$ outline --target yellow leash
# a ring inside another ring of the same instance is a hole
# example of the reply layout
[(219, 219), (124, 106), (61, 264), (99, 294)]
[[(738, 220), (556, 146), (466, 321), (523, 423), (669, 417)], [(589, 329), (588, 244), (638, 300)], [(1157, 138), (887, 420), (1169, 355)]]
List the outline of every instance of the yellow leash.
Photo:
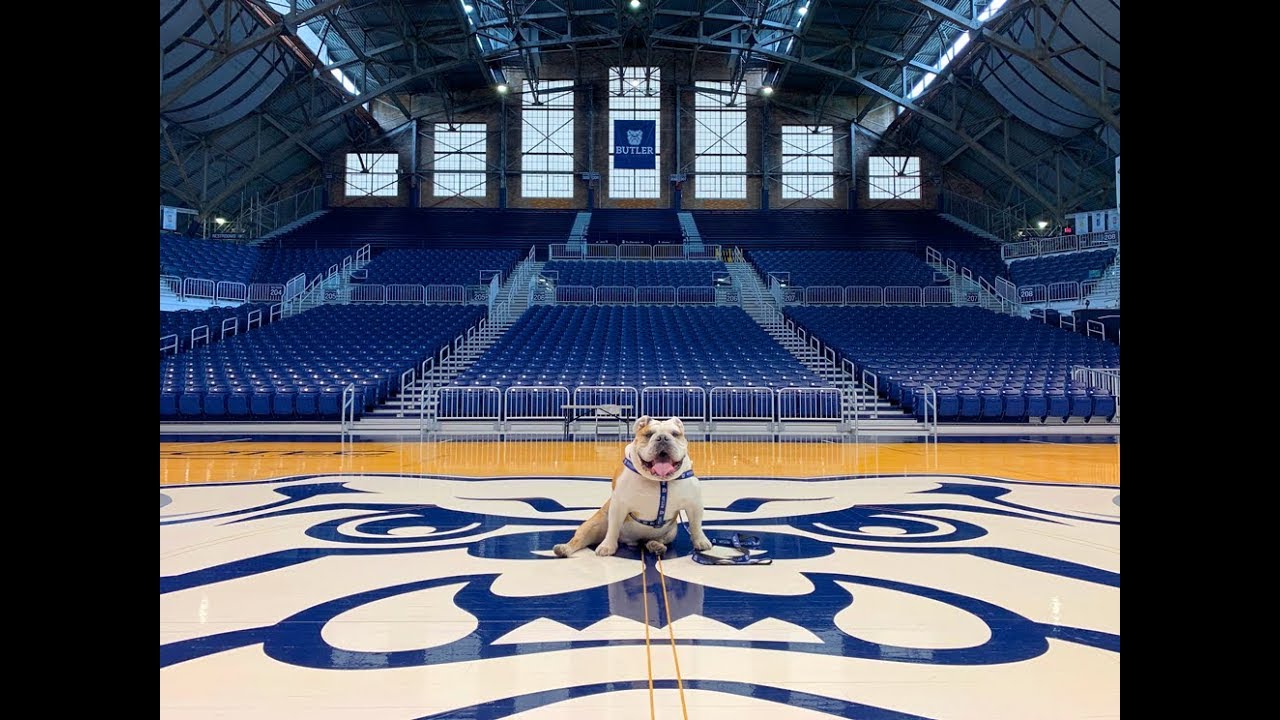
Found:
[[(644, 608), (645, 642), (646, 658), (648, 677), (648, 685), (650, 716), (651, 720), (655, 720), (656, 716), (655, 709), (652, 661), (650, 647), (650, 635), (649, 616), (647, 598), (647, 570), (644, 555), (644, 547), (640, 546), (640, 556), (642, 567), (642, 600)], [(665, 595), (665, 582), (663, 587)]]
[[(673, 628), (673, 622), (668, 599), (665, 577), (662, 567), (662, 556), (657, 556), (656, 566), (660, 576), (662, 589), (663, 600), (667, 615), (669, 636), (672, 651), (683, 718), (688, 720), (688, 714), (680, 669)], [(646, 641), (648, 633), (646, 622)], [(643, 549), (642, 551), (642, 563), (643, 561)]]

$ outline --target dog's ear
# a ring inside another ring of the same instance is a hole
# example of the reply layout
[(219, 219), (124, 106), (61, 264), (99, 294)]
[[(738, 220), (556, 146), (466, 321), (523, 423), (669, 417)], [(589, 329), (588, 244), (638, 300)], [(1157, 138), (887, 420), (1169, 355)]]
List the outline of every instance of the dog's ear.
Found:
[(681, 419), (677, 417), (670, 418), (670, 420), (675, 426), (678, 431), (684, 433), (684, 425)]
[(652, 422), (652, 418), (648, 414), (637, 419), (634, 430), (637, 434), (645, 427)]

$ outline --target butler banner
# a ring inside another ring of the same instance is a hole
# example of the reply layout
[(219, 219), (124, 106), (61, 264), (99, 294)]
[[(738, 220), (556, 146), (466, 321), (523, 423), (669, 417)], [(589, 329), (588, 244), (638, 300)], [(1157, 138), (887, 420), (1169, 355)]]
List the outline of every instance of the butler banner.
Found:
[(656, 120), (614, 120), (614, 167), (621, 169), (655, 169), (655, 156)]

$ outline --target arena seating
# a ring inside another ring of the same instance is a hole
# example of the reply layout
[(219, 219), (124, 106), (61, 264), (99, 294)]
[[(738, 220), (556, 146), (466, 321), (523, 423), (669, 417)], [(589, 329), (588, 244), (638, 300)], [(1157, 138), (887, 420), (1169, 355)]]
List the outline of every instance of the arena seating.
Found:
[(677, 213), (672, 210), (640, 210), (596, 209), (591, 212), (591, 219), (587, 232), (588, 242), (657, 244), (666, 243), (680, 243), (683, 239)]
[(861, 210), (848, 212), (824, 210), (774, 210), (767, 211), (694, 211), (693, 215), (704, 242), (745, 248), (804, 249), (819, 247), (826, 249), (899, 250), (923, 256), (927, 245), (940, 250), (990, 247), (990, 242), (958, 227), (930, 211)]
[(1072, 367), (1119, 368), (1119, 347), (1064, 331), (1042, 323), (993, 313), (978, 308), (850, 307), (791, 307), (785, 311), (798, 325), (833, 347), (857, 366), (878, 375), (880, 394), (918, 416), (922, 415), (922, 386), (933, 386), (938, 394), (938, 417), (943, 420), (1015, 422), (1048, 418), (1110, 419), (1116, 412), (1116, 399), (1105, 392), (1075, 385), (1071, 378)]
[(926, 287), (934, 284), (934, 269), (912, 253), (896, 251), (809, 250), (747, 250), (746, 257), (764, 278), (771, 272), (785, 271), (790, 273), (790, 283), (792, 287), (865, 285), (870, 286), (913, 286)]
[(713, 286), (713, 272), (726, 271), (726, 266), (720, 261), (694, 261), (672, 260), (647, 261), (625, 260), (615, 261), (605, 260), (551, 261), (544, 266), (542, 273), (557, 272), (559, 285), (606, 286)]
[(264, 249), (221, 241), (186, 238), (164, 233), (160, 238), (160, 273), (186, 278), (200, 278), (219, 281), (274, 283), (284, 283), (300, 273), (306, 273), (309, 278), (326, 272), (330, 266), (341, 263), (352, 252), (344, 248), (306, 249)]
[(187, 238), (170, 234), (161, 234), (159, 244), (161, 273), (176, 276), (248, 283), (252, 280), (259, 258), (259, 252), (257, 248), (220, 241)]
[(338, 419), (345, 386), (354, 383), (357, 389), (357, 416), (400, 390), (401, 374), (416, 367), (484, 315), (483, 307), (455, 305), (387, 305), (357, 306), (326, 305), (254, 332), (240, 335), (217, 344), (163, 360), (160, 367), (160, 420), (191, 419)]
[(367, 208), (346, 208), (333, 210), (298, 228), (270, 239), (263, 244), (267, 247), (298, 248), (346, 248), (351, 251), (370, 243), (375, 254), (383, 248), (512, 248), (528, 250), (532, 245), (565, 242), (576, 218), (576, 211), (539, 210)]
[(329, 268), (336, 264), (340, 266), (344, 258), (352, 254), (349, 250), (341, 248), (317, 249), (272, 249), (262, 251), (253, 274), (253, 282), (266, 283), (285, 283), (298, 274), (305, 273), (309, 279), (326, 273)]
[[(535, 306), (529, 309), (505, 336), (451, 383), (457, 386), (562, 386), (571, 390), (584, 386), (626, 386), (639, 389), (649, 386), (674, 386), (755, 388), (829, 387), (771, 338), (739, 307), (595, 306), (591, 307)], [(825, 415), (839, 417), (839, 400), (834, 398), (834, 407), (823, 407)], [(456, 412), (456, 408), (443, 407), (443, 413)], [(724, 410), (712, 403), (712, 412)]]
[(1009, 263), (1009, 272), (1014, 283), (1019, 286), (1042, 284), (1046, 285), (1056, 282), (1079, 282), (1098, 279), (1109, 264), (1115, 260), (1117, 252), (1113, 247), (1103, 250), (1058, 254), (1013, 261)]
[(485, 271), (499, 270), (505, 280), (524, 255), (519, 249), (408, 249), (398, 248), (386, 250), (375, 256), (366, 267), (368, 271), (367, 282), (383, 284), (444, 284), (467, 285), (480, 283), (480, 272)]
[(178, 337), (180, 349), (190, 348), (191, 330), (201, 326), (209, 326), (209, 342), (216, 342), (220, 339), (222, 323), (228, 318), (237, 317), (237, 334), (246, 332), (249, 313), (261, 309), (263, 325), (267, 324), (270, 318), (269, 305), (263, 304), (244, 304), (234, 307), (215, 307), (199, 310), (160, 311), (160, 338), (176, 333)]
[(941, 253), (944, 259), (954, 260), (958, 268), (967, 268), (972, 272), (975, 279), (984, 278), (990, 284), (994, 284), (997, 277), (1009, 278), (1009, 268), (1002, 259), (998, 250), (973, 249), (963, 250), (956, 250), (952, 249)]

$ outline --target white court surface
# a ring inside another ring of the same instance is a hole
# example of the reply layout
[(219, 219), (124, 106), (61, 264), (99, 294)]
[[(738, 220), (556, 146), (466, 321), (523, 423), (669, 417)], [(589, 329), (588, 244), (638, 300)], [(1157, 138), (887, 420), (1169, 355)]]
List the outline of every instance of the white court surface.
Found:
[(707, 533), (712, 539), (755, 536), (764, 565), (705, 565), (694, 562), (686, 528), (660, 564), (625, 547), (615, 557), (598, 558), (589, 549), (564, 560), (550, 554), (609, 494), (608, 479), (549, 477), (476, 478), (332, 473), (249, 483), (161, 486), (160, 539), (161, 715), (166, 718), (683, 718), (818, 718), (1015, 720), (1119, 717), (1119, 488), (1030, 483), (959, 475), (854, 476), (816, 479), (703, 478)]

